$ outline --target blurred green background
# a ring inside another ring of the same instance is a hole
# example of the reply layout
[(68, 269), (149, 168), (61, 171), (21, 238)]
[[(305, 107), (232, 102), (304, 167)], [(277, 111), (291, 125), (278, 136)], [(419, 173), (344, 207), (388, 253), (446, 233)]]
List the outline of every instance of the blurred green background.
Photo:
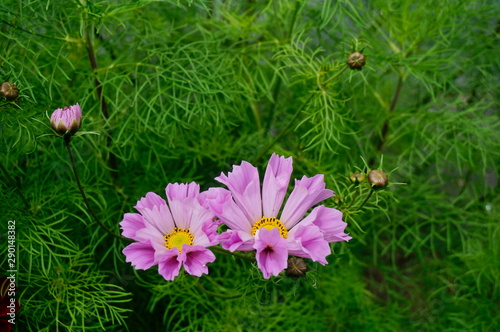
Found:
[[(7, 220), (16, 220), (19, 308), (16, 324), (17, 331), (314, 331), (499, 331), (500, 327), (500, 227), (498, 172), (500, 161), (499, 106), (499, 7), (498, 1), (312, 1), (289, 0), (273, 1), (237, 0), (202, 1), (25, 1), (4, 0), (0, 5), (0, 73), (2, 81), (15, 83), (21, 92), (13, 102), (0, 96), (0, 155), (1, 267), (7, 271)], [(306, 278), (294, 280), (282, 275), (265, 281), (254, 264), (221, 254), (201, 279), (184, 274), (168, 283), (154, 269), (135, 271), (120, 252), (127, 244), (108, 235), (94, 222), (77, 189), (62, 138), (52, 136), (48, 118), (54, 109), (78, 103), (83, 107), (82, 130), (101, 133), (72, 138), (77, 167), (91, 205), (105, 225), (119, 235), (119, 222), (149, 190), (163, 195), (167, 183), (197, 181), (204, 190), (218, 184), (213, 178), (245, 159), (263, 170), (271, 153), (294, 157), (294, 178), (322, 173), (338, 197), (324, 202), (343, 211), (352, 241), (333, 245), (327, 267), (311, 263)], [(351, 173), (376, 168), (389, 172), (390, 187), (375, 193), (361, 210), (356, 208), (366, 196), (357, 195), (348, 178)], [(345, 63), (350, 53), (361, 50), (367, 61), (362, 70), (353, 70)]]

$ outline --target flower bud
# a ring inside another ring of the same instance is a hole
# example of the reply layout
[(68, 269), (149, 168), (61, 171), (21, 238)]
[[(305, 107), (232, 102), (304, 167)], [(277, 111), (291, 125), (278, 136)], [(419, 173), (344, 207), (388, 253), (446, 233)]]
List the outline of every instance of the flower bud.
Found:
[(349, 55), (347, 63), (350, 68), (353, 69), (357, 70), (361, 70), (362, 68), (365, 64), (365, 56), (360, 52), (354, 52)]
[(82, 113), (79, 104), (68, 107), (64, 107), (64, 109), (56, 109), (53, 113), (50, 121), (53, 129), (62, 135), (66, 134), (68, 132), (73, 135), (77, 132), (81, 125), (81, 121)]
[(288, 259), (288, 266), (285, 270), (285, 275), (292, 278), (296, 279), (300, 277), (304, 277), (306, 273), (308, 270), (308, 268), (305, 262), (302, 258), (294, 257), (292, 257)]
[(8, 100), (13, 100), (17, 98), (19, 94), (19, 90), (15, 84), (9, 82), (5, 82), (1, 84), (0, 90), (1, 94)]
[(383, 187), (387, 186), (388, 182), (388, 178), (387, 174), (380, 170), (372, 170), (368, 175), (368, 179), (371, 184), (372, 184), (372, 188), (377, 189), (383, 188)]
[(352, 173), (349, 178), (352, 183), (356, 185), (358, 185), (365, 180), (365, 174), (363, 173)]

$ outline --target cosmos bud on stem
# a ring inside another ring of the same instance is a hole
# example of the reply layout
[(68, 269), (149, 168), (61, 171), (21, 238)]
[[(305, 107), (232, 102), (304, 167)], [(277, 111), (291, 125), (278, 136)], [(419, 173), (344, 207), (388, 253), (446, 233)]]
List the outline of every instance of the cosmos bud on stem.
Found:
[(304, 277), (306, 273), (308, 270), (308, 268), (305, 262), (302, 258), (294, 257), (292, 257), (288, 259), (288, 265), (285, 271), (286, 276), (290, 277), (295, 279), (300, 277)]
[(350, 68), (353, 69), (357, 70), (361, 70), (362, 68), (365, 64), (365, 56), (360, 52), (354, 52), (349, 55), (347, 63)]
[(388, 185), (388, 178), (387, 174), (380, 170), (372, 170), (368, 175), (368, 179), (371, 184), (373, 189), (380, 189)]
[(53, 113), (50, 120), (53, 129), (59, 133), (59, 134), (63, 135), (69, 132), (72, 136), (77, 132), (81, 125), (81, 121), (82, 113), (79, 104), (73, 105), (73, 106), (56, 109)]
[(0, 90), (1, 94), (8, 100), (14, 100), (18, 97), (19, 93), (19, 90), (15, 84), (9, 82), (5, 82), (1, 84)]
[(349, 178), (352, 183), (356, 186), (363, 182), (365, 179), (365, 174), (363, 173), (352, 173)]

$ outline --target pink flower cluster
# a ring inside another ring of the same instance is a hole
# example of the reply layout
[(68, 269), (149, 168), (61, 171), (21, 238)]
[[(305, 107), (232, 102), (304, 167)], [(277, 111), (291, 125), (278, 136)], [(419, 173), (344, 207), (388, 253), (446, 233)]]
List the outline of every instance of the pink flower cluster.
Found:
[[(121, 223), (122, 235), (136, 241), (123, 250), (127, 260), (137, 269), (147, 269), (158, 264), (158, 271), (167, 280), (173, 280), (179, 273), (182, 266), (187, 273), (198, 276), (208, 272), (206, 264), (215, 261), (215, 255), (207, 248), (219, 244), (225, 249), (231, 251), (254, 251), (257, 264), (264, 277), (276, 276), (287, 267), (287, 260), (289, 255), (307, 258), (325, 265), (327, 256), (331, 253), (329, 242), (347, 241), (352, 238), (343, 232), (348, 224), (342, 221), (342, 213), (335, 209), (316, 204), (335, 195), (332, 190), (327, 189), (322, 174), (296, 180), (294, 188), (284, 203), (292, 171), (292, 159), (272, 154), (261, 185), (258, 169), (247, 162), (233, 166), (233, 170), (226, 175), (222, 173), (216, 180), (229, 189), (214, 187), (200, 193), (198, 184), (169, 184), (166, 189), (168, 203), (155, 193), (149, 193), (134, 206), (139, 213), (127, 213)], [(216, 231), (222, 222), (228, 228), (220, 234)]]

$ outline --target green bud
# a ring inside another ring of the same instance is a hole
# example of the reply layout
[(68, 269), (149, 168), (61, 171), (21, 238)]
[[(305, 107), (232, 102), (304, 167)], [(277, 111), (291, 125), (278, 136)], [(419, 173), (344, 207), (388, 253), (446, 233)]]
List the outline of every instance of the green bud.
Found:
[(356, 185), (358, 185), (365, 180), (365, 174), (363, 173), (352, 173), (349, 178), (352, 183)]

